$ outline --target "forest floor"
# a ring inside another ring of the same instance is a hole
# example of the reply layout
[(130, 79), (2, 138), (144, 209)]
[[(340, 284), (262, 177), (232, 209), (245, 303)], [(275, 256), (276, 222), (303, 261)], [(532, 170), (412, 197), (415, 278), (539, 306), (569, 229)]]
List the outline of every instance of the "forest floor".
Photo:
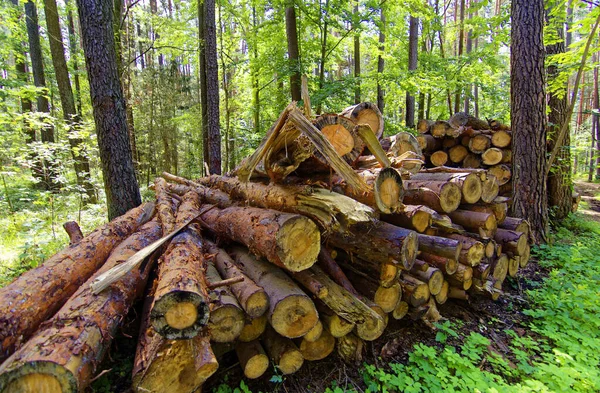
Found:
[(600, 183), (587, 182), (583, 181), (575, 181), (574, 187), (577, 192), (581, 195), (581, 198), (584, 203), (579, 207), (579, 212), (585, 215), (590, 218), (600, 222)]

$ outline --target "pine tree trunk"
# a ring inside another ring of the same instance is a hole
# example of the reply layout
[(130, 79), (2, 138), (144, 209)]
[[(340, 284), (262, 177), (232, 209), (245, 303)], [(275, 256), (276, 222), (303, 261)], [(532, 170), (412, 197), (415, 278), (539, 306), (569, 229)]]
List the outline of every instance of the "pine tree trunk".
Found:
[[(359, 104), (361, 101), (361, 85), (360, 81), (361, 69), (360, 39), (360, 33), (355, 32), (354, 37), (354, 65), (355, 91), (354, 104)], [(358, 8), (359, 4), (358, 0), (356, 0), (354, 8), (354, 16), (357, 20), (359, 17)], [(360, 27), (358, 22), (354, 28), (356, 30)]]
[(126, 123), (126, 109), (117, 68), (113, 29), (112, 24), (112, 2), (108, 0), (93, 1), (89, 0), (78, 0), (79, 19), (81, 23), (82, 39), (86, 62), (95, 123), (102, 166), (104, 183), (107, 199), (109, 217), (113, 218), (140, 204), (141, 198), (135, 174)]
[(296, 19), (296, 15), (294, 1), (288, 0), (285, 11), (288, 57), (290, 65), (291, 74), (290, 75), (290, 85), (292, 100), (297, 102), (301, 100), (301, 90), (300, 69), (301, 71)]
[(385, 48), (385, 38), (386, 22), (384, 8), (385, 4), (381, 4), (379, 34), (379, 49), (377, 71), (378, 75), (377, 82), (377, 105), (382, 115), (384, 113), (385, 101), (385, 97), (384, 90), (382, 86), (382, 79), (384, 70), (385, 62), (383, 55)]
[[(409, 73), (417, 69), (418, 38), (418, 34), (419, 18), (410, 15), (409, 32), (408, 64)], [(410, 128), (415, 128), (415, 97), (407, 91), (406, 96), (406, 126)]]
[(544, 61), (545, 53), (543, 42), (544, 8), (542, 0), (513, 0), (511, 7), (512, 30), (511, 47), (511, 107), (512, 127), (515, 131), (513, 138), (513, 214), (518, 217), (525, 218), (530, 222), (536, 242), (545, 241), (548, 223), (548, 215), (546, 183), (546, 150), (545, 77)]
[(68, 139), (74, 161), (74, 165), (77, 178), (77, 184), (84, 189), (87, 196), (86, 202), (97, 203), (96, 191), (91, 179), (90, 167), (86, 152), (84, 141), (77, 134), (81, 119), (80, 114), (77, 113), (67, 65), (65, 56), (61, 30), (56, 0), (44, 0), (44, 6), (50, 46), (51, 56), (59, 91), (63, 115), (68, 125)]
[[(198, 10), (199, 30), (198, 34), (199, 40), (199, 67), (198, 71), (199, 75), (201, 112), (202, 126), (202, 133), (203, 163), (208, 165), (209, 155), (209, 134), (208, 127), (207, 86), (206, 63), (206, 59), (205, 22), (204, 0), (198, 0)], [(206, 175), (204, 165), (201, 172)]]
[(215, 4), (215, 0), (204, 0), (205, 61), (206, 71), (207, 109), (208, 143), (209, 145), (208, 158), (209, 169), (211, 174), (221, 174), (221, 141), (220, 130), (218, 68), (217, 57)]

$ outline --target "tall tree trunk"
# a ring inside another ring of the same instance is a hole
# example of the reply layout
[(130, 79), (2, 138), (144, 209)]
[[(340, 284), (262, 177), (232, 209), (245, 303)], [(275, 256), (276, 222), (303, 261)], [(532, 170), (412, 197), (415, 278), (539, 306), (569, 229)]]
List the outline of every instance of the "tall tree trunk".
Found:
[(222, 80), (222, 84), (225, 97), (225, 146), (225, 164), (224, 168), (226, 171), (230, 171), (234, 169), (234, 153), (232, 141), (233, 137), (230, 125), (231, 116), (230, 99), (230, 87), (229, 82), (231, 78), (231, 73), (225, 62), (225, 50), (223, 37), (226, 31), (227, 24), (223, 17), (221, 3), (219, 3), (218, 8), (219, 12), (220, 32), (219, 37), (221, 54), (220, 52), (221, 67), (223, 71)]
[(359, 27), (359, 15), (358, 0), (356, 0), (354, 8), (354, 18), (356, 19), (354, 28), (355, 32), (354, 37), (354, 69), (355, 87), (355, 91), (354, 103), (357, 104), (361, 102), (361, 85), (360, 81), (361, 69), (360, 39), (360, 33), (357, 31)]
[(145, 70), (145, 55), (142, 44), (142, 36), (141, 25), (138, 21), (137, 24), (137, 29), (138, 49), (139, 53), (138, 58), (139, 56), (141, 70)]
[(64, 2), (67, 6), (68, 11), (67, 18), (68, 22), (69, 46), (69, 52), (73, 71), (74, 75), (73, 74), (75, 89), (75, 100), (77, 108), (77, 113), (82, 114), (82, 109), (81, 90), (79, 74), (79, 64), (78, 47), (77, 36), (75, 32), (73, 15), (72, 10), (70, 7), (69, 1)]
[[(464, 113), (470, 113), (470, 101), (471, 93), (474, 85), (469, 85), (465, 93), (464, 102)], [(472, 30), (473, 29), (469, 28), (466, 39), (466, 54), (469, 55), (472, 50)], [(472, 1), (467, 1), (466, 7), (469, 8), (472, 6)], [(471, 20), (473, 16), (470, 11), (468, 15), (468, 20)]]
[[(553, 214), (556, 219), (563, 219), (568, 215), (572, 208), (572, 191), (570, 145), (570, 138), (568, 132), (561, 148), (560, 159), (552, 169), (548, 176), (548, 198), (549, 206)], [(550, 152), (553, 149), (559, 132), (564, 122), (569, 121), (568, 116), (568, 112), (567, 95), (563, 93), (562, 97), (554, 93), (549, 94), (548, 104), (550, 111), (548, 117), (548, 148)], [(552, 45), (546, 46), (546, 52), (548, 56), (565, 52), (564, 31), (563, 25), (556, 22), (559, 41)], [(559, 76), (559, 70), (556, 63), (550, 63), (547, 68), (548, 79), (552, 80)], [(552, 26), (550, 9), (546, 9), (546, 13), (547, 25)], [(567, 85), (564, 89), (568, 89)]]
[[(424, 119), (425, 113), (425, 93), (422, 88), (419, 93), (418, 106), (418, 119)], [(424, 31), (422, 33), (422, 38), (421, 53), (427, 53), (428, 49), (427, 48), (427, 38)]]
[(290, 85), (292, 101), (301, 101), (301, 94), (300, 61), (295, 9), (294, 0), (288, 0), (285, 11), (287, 44), (289, 63), (291, 73), (290, 76)]
[[(448, 13), (444, 12), (444, 24), (440, 24), (440, 29), (438, 30), (438, 34), (440, 45), (440, 55), (442, 59), (445, 59), (444, 36), (444, 26), (446, 23), (446, 14)], [(449, 113), (448, 116), (451, 116), (453, 112), (452, 109), (452, 99), (451, 94), (449, 88), (446, 88), (446, 99)], [(435, 11), (436, 15), (439, 15), (439, 0), (435, 0)]]
[[(207, 89), (206, 60), (205, 51), (206, 53), (205, 30), (204, 0), (198, 0), (199, 40), (199, 76), (201, 109), (202, 129), (203, 163), (208, 165), (209, 155), (209, 136), (208, 128)], [(203, 166), (202, 173), (205, 174), (205, 166)]]
[[(458, 41), (458, 48), (457, 55), (459, 58), (463, 55), (464, 41), (464, 27), (465, 5), (465, 0), (460, 0), (460, 19), (459, 23), (460, 25)], [(460, 106), (461, 88), (457, 87), (455, 94), (454, 105), (454, 111), (455, 113), (460, 111)], [(459, 1), (457, 0), (457, 5)]]
[(141, 203), (141, 198), (135, 174), (126, 124), (126, 109), (117, 68), (112, 19), (112, 0), (77, 0), (79, 19), (81, 24), (82, 44), (84, 51), (90, 87), (90, 91), (106, 194), (109, 218), (111, 219), (122, 214)]
[(56, 2), (56, 0), (44, 0), (44, 6), (50, 46), (51, 56), (57, 83), (64, 117), (68, 125), (68, 140), (71, 148), (77, 180), (77, 184), (84, 189), (87, 197), (87, 202), (96, 203), (97, 201), (96, 191), (91, 179), (90, 167), (86, 152), (85, 145), (82, 139), (78, 135), (78, 129), (80, 126), (80, 115), (77, 113), (67, 65), (65, 56), (61, 30)]
[[(590, 159), (592, 160), (590, 166), (596, 174), (596, 178), (600, 178), (600, 124), (598, 112), (600, 109), (599, 88), (598, 71), (598, 66), (596, 65), (593, 72), (594, 77), (593, 92), (592, 131), (592, 142)], [(596, 64), (598, 60), (598, 52), (596, 52), (592, 61), (593, 64)], [(568, 132), (565, 140), (565, 144), (570, 142), (568, 139)], [(593, 175), (592, 177), (589, 181), (593, 181)]]
[(379, 49), (377, 71), (377, 105), (382, 115), (384, 114), (385, 98), (384, 94), (384, 90), (382, 86), (382, 80), (384, 69), (385, 63), (383, 55), (385, 50), (385, 40), (386, 22), (384, 8), (385, 4), (381, 4), (380, 16), (379, 39)]
[(511, 40), (511, 106), (513, 137), (513, 164), (512, 168), (513, 178), (513, 200), (512, 211), (515, 217), (524, 218), (529, 221), (536, 242), (545, 241), (548, 227), (548, 216), (546, 180), (546, 137), (545, 90), (545, 71), (544, 67), (545, 53), (543, 42), (544, 8), (543, 0), (513, 0), (511, 6), (512, 35)]
[[(419, 19), (411, 15), (409, 25), (409, 36), (408, 59), (408, 66), (409, 74), (417, 69), (418, 38), (418, 33)], [(415, 97), (407, 91), (406, 96), (406, 126), (410, 128), (415, 128)]]
[[(325, 0), (325, 6), (324, 10), (320, 10), (320, 14), (323, 14), (323, 24), (321, 28), (321, 51), (319, 65), (319, 91), (322, 91), (324, 84), (324, 79), (325, 67), (327, 48), (328, 28), (329, 0)], [(322, 110), (322, 104), (323, 100), (320, 100), (317, 106), (316, 110), (317, 114), (321, 114)], [(320, 1), (319, 2), (319, 6), (321, 6)]]
[(217, 59), (216, 28), (216, 14), (215, 0), (205, 0), (204, 5), (205, 53), (207, 104), (208, 142), (209, 143), (208, 160), (209, 169), (211, 174), (221, 174), (221, 137), (220, 132), (218, 66)]
[(253, 37), (252, 49), (253, 57), (251, 66), (252, 74), (253, 97), (254, 105), (253, 111), (254, 121), (254, 132), (259, 135), (260, 131), (260, 98), (259, 75), (258, 43), (258, 32), (256, 11), (256, 7), (253, 3), (252, 10)]
[[(32, 67), (34, 85), (45, 90), (46, 86), (42, 53), (39, 32), (37, 10), (34, 1), (30, 0), (25, 3), (25, 10), (29, 49)], [(57, 166), (54, 162), (47, 160), (43, 160), (42, 177), (42, 187), (47, 190), (54, 189), (58, 187), (57, 179), (58, 175), (58, 170)], [(47, 124), (41, 127), (41, 141), (45, 144), (55, 142), (54, 133), (54, 128), (51, 124)], [(43, 113), (50, 114), (50, 106), (45, 93), (37, 95), (36, 101), (37, 111)]]
[[(479, 92), (478, 85), (474, 83), (474, 93), (473, 91), (474, 97), (473, 96), (474, 101), (474, 116), (479, 119)], [(475, 48), (477, 51), (478, 45), (478, 38), (475, 38)]]

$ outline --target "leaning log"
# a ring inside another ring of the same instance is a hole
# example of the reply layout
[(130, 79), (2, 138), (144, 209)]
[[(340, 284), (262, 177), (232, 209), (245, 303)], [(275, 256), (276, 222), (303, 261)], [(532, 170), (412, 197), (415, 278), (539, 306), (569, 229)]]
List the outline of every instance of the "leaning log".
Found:
[(36, 331), (40, 324), (54, 314), (75, 291), (103, 264), (113, 248), (134, 232), (151, 218), (155, 204), (147, 203), (128, 212), (94, 231), (77, 243), (64, 249), (47, 260), (42, 265), (23, 274), (8, 285), (0, 289), (0, 362), (17, 349)]
[(142, 294), (150, 269), (135, 269), (96, 296), (92, 292), (90, 286), (96, 276), (125, 261), (139, 250), (160, 238), (162, 231), (157, 219), (146, 224), (116, 247), (102, 268), (82, 285), (53, 318), (48, 321), (33, 337), (0, 367), (0, 392), (36, 392), (49, 391), (72, 392), (84, 391), (91, 381), (99, 361), (110, 346), (113, 335), (136, 298)]
[[(245, 325), (245, 314), (229, 287), (223, 286), (214, 289), (210, 291), (210, 317), (208, 323), (208, 329), (210, 333), (211, 341), (218, 342), (233, 342), (238, 338)], [(206, 280), (209, 285), (218, 283), (222, 279), (213, 263), (207, 263)]]
[(312, 301), (281, 269), (253, 256), (241, 247), (233, 247), (230, 253), (242, 270), (247, 275), (263, 288), (269, 297), (269, 305), (268, 318), (271, 325), (282, 336), (292, 338), (303, 336), (318, 323), (318, 314)]

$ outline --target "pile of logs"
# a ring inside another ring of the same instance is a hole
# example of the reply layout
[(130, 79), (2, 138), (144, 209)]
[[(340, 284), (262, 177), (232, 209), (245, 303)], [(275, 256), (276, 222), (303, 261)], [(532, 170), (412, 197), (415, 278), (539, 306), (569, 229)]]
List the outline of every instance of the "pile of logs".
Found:
[(209, 176), (193, 181), (166, 173), (153, 184), (156, 198), (83, 237), (73, 231), (72, 244), (37, 268), (30, 270), (0, 291), (0, 392), (81, 392), (91, 383), (116, 331), (136, 299), (145, 298), (132, 376), (134, 392), (193, 392), (219, 368), (218, 356), (234, 350), (246, 378), (260, 378), (272, 363), (283, 375), (297, 372), (305, 361), (319, 361), (336, 351), (345, 362), (359, 362), (366, 342), (382, 337), (390, 318), (419, 320), (432, 327), (440, 318), (438, 307), (450, 299), (469, 300), (473, 295), (499, 299), (506, 276), (514, 276), (529, 262), (529, 226), (526, 221), (507, 216), (508, 198), (498, 197), (498, 183), (493, 173), (484, 169), (461, 170), (444, 166), (421, 170), (421, 151), (415, 138), (405, 133), (382, 140), (383, 120), (376, 106), (366, 103), (345, 109), (340, 115), (324, 115), (312, 120), (292, 104), (285, 110), (256, 151), (228, 176)]
[(436, 167), (445, 166), (468, 169), (475, 168), (485, 168), (497, 178), (500, 188), (500, 195), (509, 195), (511, 191), (511, 163), (512, 153), (511, 146), (512, 134), (510, 127), (495, 120), (482, 120), (462, 112), (457, 112), (447, 121), (435, 121), (422, 119), (418, 122), (417, 129), (418, 133), (417, 140), (425, 156), (427, 167)]

